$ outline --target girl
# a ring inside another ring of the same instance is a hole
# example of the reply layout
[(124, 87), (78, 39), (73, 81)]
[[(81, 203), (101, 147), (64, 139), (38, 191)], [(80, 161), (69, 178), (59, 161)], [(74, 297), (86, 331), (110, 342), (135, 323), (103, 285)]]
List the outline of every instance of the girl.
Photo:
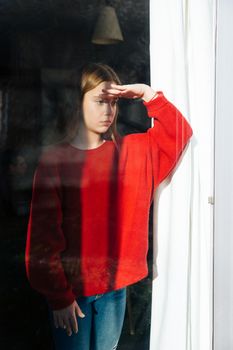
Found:
[[(56, 349), (76, 350), (107, 350), (116, 349), (122, 328), (125, 310), (126, 296), (126, 287), (146, 277), (148, 273), (147, 264), (149, 211), (155, 189), (173, 170), (192, 134), (191, 126), (176, 107), (166, 99), (161, 91), (155, 92), (150, 86), (143, 84), (121, 85), (119, 78), (109, 66), (102, 64), (90, 64), (82, 72), (80, 88), (80, 110), (77, 114), (77, 126), (72, 140), (48, 147), (42, 154), (34, 177), (33, 192), (28, 229), (26, 252), (26, 264), (27, 274), (31, 285), (46, 297), (50, 307)], [(117, 102), (119, 98), (138, 98), (142, 99), (149, 116), (154, 118), (154, 127), (148, 129), (146, 133), (131, 134), (123, 137), (119, 136), (116, 131), (117, 111)]]

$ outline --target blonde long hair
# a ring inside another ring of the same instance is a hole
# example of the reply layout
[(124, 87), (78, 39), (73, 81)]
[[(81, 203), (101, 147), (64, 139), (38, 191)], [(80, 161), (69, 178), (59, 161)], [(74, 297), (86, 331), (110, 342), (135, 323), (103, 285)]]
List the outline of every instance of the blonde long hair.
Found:
[[(101, 63), (89, 63), (82, 68), (81, 77), (78, 84), (76, 86), (78, 94), (76, 102), (76, 107), (74, 111), (72, 122), (69, 126), (66, 140), (74, 137), (77, 132), (79, 124), (79, 121), (82, 116), (82, 106), (84, 95), (89, 91), (95, 88), (101, 83), (105, 81), (109, 82), (113, 82), (117, 84), (121, 84), (120, 79), (114, 70), (109, 66), (105, 64)], [(116, 114), (113, 122), (107, 131), (107, 132), (102, 135), (103, 139), (112, 140), (115, 144), (119, 151), (121, 137), (117, 131), (117, 125), (118, 105)]]

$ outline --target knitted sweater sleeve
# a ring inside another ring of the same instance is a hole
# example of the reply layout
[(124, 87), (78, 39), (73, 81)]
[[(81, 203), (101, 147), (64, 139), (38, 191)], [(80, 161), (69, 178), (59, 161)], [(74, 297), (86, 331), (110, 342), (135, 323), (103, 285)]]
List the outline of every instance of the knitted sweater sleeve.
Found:
[(34, 176), (31, 206), (28, 227), (26, 247), (26, 268), (27, 276), (32, 287), (45, 296), (52, 309), (61, 309), (71, 304), (75, 299), (71, 287), (68, 282), (63, 269), (60, 256), (61, 252), (66, 248), (66, 241), (62, 229), (61, 189), (57, 166), (52, 156), (48, 156), (48, 151), (42, 156), (40, 160)]
[(171, 102), (167, 100), (162, 91), (158, 91), (158, 96), (150, 101), (148, 102), (143, 102), (147, 109), (148, 116), (154, 118), (154, 126), (147, 130), (147, 136), (148, 134), (152, 162), (153, 174), (155, 184), (155, 188), (173, 171), (180, 158), (193, 133), (193, 131), (189, 123), (181, 113)]

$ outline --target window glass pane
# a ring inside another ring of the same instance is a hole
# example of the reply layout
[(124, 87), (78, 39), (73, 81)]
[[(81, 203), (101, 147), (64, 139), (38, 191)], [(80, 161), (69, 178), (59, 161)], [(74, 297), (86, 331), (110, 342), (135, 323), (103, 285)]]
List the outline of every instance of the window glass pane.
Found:
[[(1, 28), (0, 83), (0, 180), (1, 196), (0, 200), (1, 262), (2, 279), (0, 304), (1, 310), (1, 344), (12, 349), (53, 349), (53, 341), (48, 302), (43, 293), (30, 285), (25, 266), (25, 253), (30, 210), (36, 171), (46, 148), (66, 142), (66, 137), (76, 132), (75, 118), (82, 108), (78, 103), (81, 68), (86, 64), (92, 62), (100, 62), (113, 68), (123, 84), (150, 84), (149, 53), (149, 0), (114, 0), (106, 3), (116, 14), (122, 34), (123, 40), (116, 44), (92, 44), (92, 38), (98, 17), (105, 5), (103, 1), (91, 0), (65, 0), (41, 2), (33, 1), (1, 2), (0, 13)], [(127, 286), (126, 299), (126, 311), (118, 345), (118, 349), (149, 349), (149, 341), (151, 306), (152, 252), (152, 207), (148, 206), (148, 226), (145, 232), (146, 239), (144, 245), (145, 255), (142, 268), (139, 261), (129, 259), (129, 264), (119, 272), (121, 255), (114, 256), (115, 281), (107, 291), (118, 290)], [(93, 173), (90, 170), (93, 163), (89, 163), (87, 170), (83, 165), (82, 176), (71, 177), (76, 181), (80, 180), (80, 192), (96, 181), (99, 193), (102, 188), (101, 198), (92, 197), (95, 202), (90, 201), (88, 208), (96, 208), (98, 212), (107, 202), (107, 195), (105, 181), (110, 181), (112, 190), (109, 197), (108, 218), (97, 217), (95, 222), (95, 210), (91, 210), (90, 225), (97, 222), (101, 225), (95, 228), (95, 241), (88, 243), (93, 252), (97, 251), (99, 261), (95, 261), (96, 266), (101, 266), (101, 259), (108, 249), (113, 256), (122, 245), (117, 236), (113, 238), (113, 232), (118, 232), (120, 224), (114, 221), (117, 216), (114, 201), (120, 190), (114, 187), (114, 175), (106, 175), (105, 156), (100, 156)], [(65, 196), (69, 195), (66, 174), (62, 179), (63, 199), (59, 198), (57, 187), (49, 187), (40, 191), (40, 196), (44, 196), (43, 218), (36, 227), (42, 238), (37, 241), (37, 250), (43, 245), (43, 236), (56, 227), (54, 235), (59, 235), (60, 229), (64, 229), (65, 223), (70, 227), (76, 225), (80, 212), (74, 220), (68, 215), (66, 209), (75, 207), (74, 201), (65, 204)], [(117, 121), (117, 130), (120, 136), (145, 133), (152, 124), (141, 98), (120, 98), (116, 105), (119, 110)], [(67, 262), (64, 257), (69, 244), (67, 236), (63, 243), (61, 236), (56, 243), (60, 247), (59, 256), (63, 267)], [(54, 179), (52, 163), (54, 158), (42, 169), (41, 178), (51, 183)], [(46, 289), (51, 283), (51, 290), (55, 288), (59, 301), (59, 293), (63, 287), (52, 285), (53, 278), (46, 281), (39, 274), (36, 283)], [(128, 238), (128, 249), (136, 249), (136, 224), (132, 228), (132, 237)], [(129, 201), (133, 202), (137, 187), (125, 182), (125, 188), (129, 188)], [(99, 240), (100, 227), (106, 227), (107, 223), (111, 229), (105, 231), (112, 237), (106, 236), (104, 242)], [(129, 212), (137, 219), (146, 208), (143, 203), (137, 203), (137, 213)], [(107, 12), (111, 25), (105, 32), (111, 34), (115, 21), (112, 12)], [(99, 285), (104, 284), (108, 271), (103, 271), (97, 278)], [(83, 211), (86, 210), (85, 198), (77, 195), (77, 199)], [(139, 175), (137, 151), (131, 161)], [(131, 270), (138, 274), (135, 278), (136, 282), (129, 283)], [(121, 278), (125, 272), (125, 284), (118, 282), (117, 272)], [(95, 295), (103, 295), (101, 287), (98, 294), (92, 285), (88, 291), (95, 291)], [(54, 200), (60, 201), (54, 218)], [(35, 264), (44, 265), (35, 253)], [(63, 307), (67, 306), (70, 295), (66, 294)], [(107, 102), (94, 107), (99, 108), (107, 108)], [(81, 149), (85, 144), (84, 137), (78, 144)], [(104, 140), (111, 141), (110, 135), (106, 133)], [(51, 248), (48, 244), (45, 248), (45, 256)], [(61, 213), (64, 220), (57, 224)], [(62, 159), (66, 163), (76, 158)], [(117, 160), (111, 167), (116, 171)], [(110, 118), (110, 114), (105, 113), (103, 118)], [(91, 144), (97, 145), (95, 137)], [(122, 228), (120, 239), (124, 240)], [(63, 303), (56, 304), (60, 310)], [(147, 204), (151, 197), (148, 191)], [(69, 156), (74, 152), (70, 147)], [(148, 271), (143, 270), (148, 263)], [(116, 108), (114, 104), (108, 108)], [(84, 252), (87, 247), (82, 246)], [(88, 257), (93, 260), (93, 255)]]

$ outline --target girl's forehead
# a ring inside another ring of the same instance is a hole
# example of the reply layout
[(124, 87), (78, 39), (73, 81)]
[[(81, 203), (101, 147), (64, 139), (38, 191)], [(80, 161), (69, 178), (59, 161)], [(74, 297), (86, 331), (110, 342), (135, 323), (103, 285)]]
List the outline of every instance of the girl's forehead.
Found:
[(84, 100), (86, 95), (87, 98), (104, 97), (109, 97), (105, 95), (107, 94), (103, 92), (102, 89), (107, 89), (111, 87), (111, 85), (113, 82), (108, 81), (104, 81), (99, 84), (94, 88), (90, 90), (84, 95)]
[(91, 91), (96, 92), (102, 92), (102, 89), (105, 88), (110, 88), (110, 87), (113, 82), (105, 81), (103, 82), (102, 82), (98, 85)]

